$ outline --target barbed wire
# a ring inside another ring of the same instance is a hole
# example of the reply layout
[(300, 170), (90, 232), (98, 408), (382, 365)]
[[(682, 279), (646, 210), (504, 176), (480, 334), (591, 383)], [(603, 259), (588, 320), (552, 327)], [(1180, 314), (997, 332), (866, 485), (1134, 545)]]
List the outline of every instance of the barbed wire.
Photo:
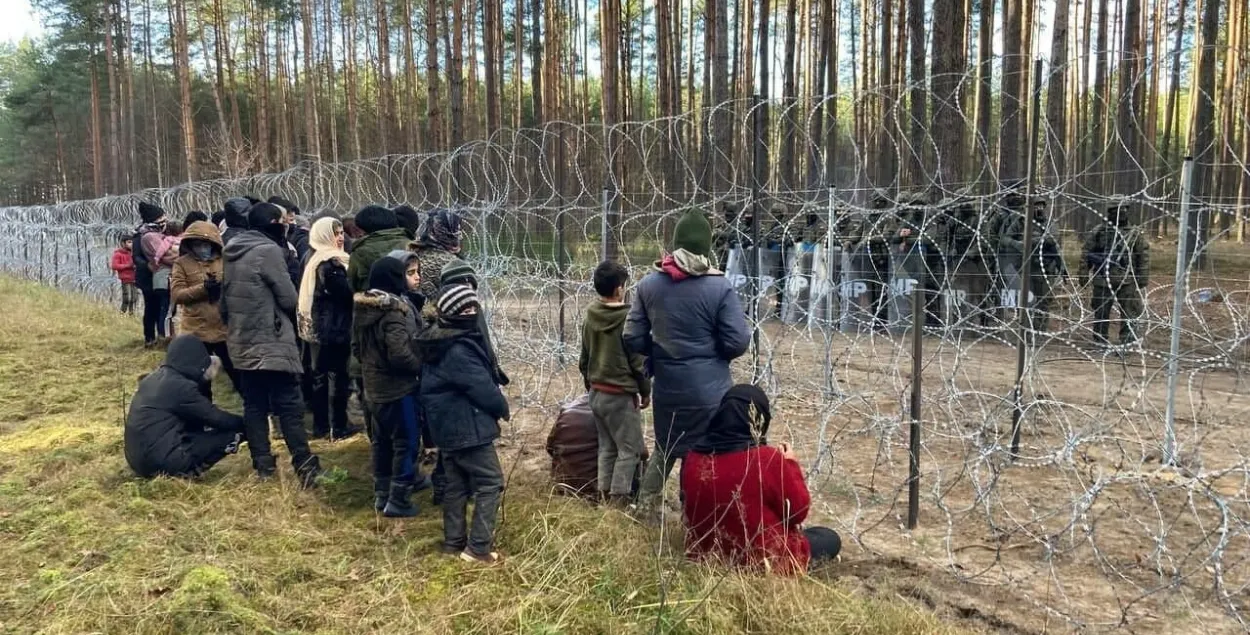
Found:
[[(772, 167), (765, 182), (755, 184), (749, 162), (754, 116), (765, 105), (733, 102), (674, 118), (604, 127), (560, 122), (535, 130), (504, 131), (447, 153), (391, 156), (339, 164), (306, 163), (280, 173), (191, 184), (87, 201), (0, 209), (0, 270), (110, 303), (118, 292), (107, 262), (118, 237), (136, 226), (138, 200), (157, 203), (177, 218), (194, 209), (217, 210), (228, 196), (279, 194), (306, 209), (346, 212), (370, 203), (456, 206), (468, 219), (468, 255), (481, 275), (494, 334), (520, 406), (549, 419), (582, 388), (575, 367), (581, 313), (594, 294), (588, 276), (610, 236), (639, 278), (668, 245), (672, 224), (687, 208), (706, 209), (718, 232), (717, 258), (741, 293), (760, 345), (734, 368), (743, 381), (755, 376), (777, 400), (776, 435), (789, 439), (805, 459), (819, 513), (865, 551), (913, 563), (963, 582), (1000, 589), (1021, 611), (1076, 628), (1245, 629), (1250, 566), (1250, 436), (1243, 423), (1250, 411), (1244, 372), (1250, 344), (1248, 253), (1226, 241), (1241, 225), (1240, 199), (1211, 197), (1202, 204), (1211, 222), (1206, 268), (1188, 268), (1180, 314), (1172, 312), (1176, 244), (1155, 240), (1151, 267), (1124, 287), (1125, 298), (1142, 300), (1129, 344), (1103, 345), (1090, 298), (1110, 283), (1082, 274), (1084, 239), (1106, 222), (1108, 185), (1127, 170), (1138, 178), (1131, 219), (1151, 238), (1180, 224), (1179, 173), (1159, 172), (1160, 157), (1138, 155), (1118, 169), (1097, 162), (1084, 172), (1040, 178), (1036, 192), (1048, 205), (1034, 232), (1031, 327), (1022, 336), (1016, 322), (1023, 254), (1004, 250), (1004, 221), (1029, 219), (1006, 210), (988, 149), (1004, 141), (974, 139), (960, 164), (981, 167), (946, 185), (914, 178), (928, 198), (909, 203), (896, 178), (873, 182), (874, 146), (891, 148), (896, 166), (919, 150), (932, 170), (943, 159), (935, 144), (892, 133), (886, 146), (840, 137), (832, 175), (825, 173), (827, 140), (813, 132), (824, 102), (771, 103), (774, 150), (791, 117), (802, 178), (788, 179)], [(912, 324), (911, 290), (923, 289), (922, 424), (922, 523), (914, 532), (905, 528), (908, 402), (913, 378), (911, 343), (902, 335)], [(1176, 465), (1166, 465), (1162, 453), (1170, 334), (1179, 325)], [(731, 147), (685, 147), (686, 131), (702, 129), (710, 140), (727, 121)], [(1245, 179), (1245, 159), (1229, 148), (1215, 169)], [(1087, 156), (1117, 153), (1118, 131), (1092, 150), (1089, 136), (1075, 137)], [(1016, 408), (1023, 429), (1018, 451), (1012, 452), (1012, 417)], [(1016, 399), (1016, 352), (1025, 346), (1025, 370)], [(894, 202), (873, 206), (873, 194), (883, 186)], [(1050, 157), (1058, 136), (1041, 132)], [(743, 210), (760, 217), (759, 228), (747, 221)]]

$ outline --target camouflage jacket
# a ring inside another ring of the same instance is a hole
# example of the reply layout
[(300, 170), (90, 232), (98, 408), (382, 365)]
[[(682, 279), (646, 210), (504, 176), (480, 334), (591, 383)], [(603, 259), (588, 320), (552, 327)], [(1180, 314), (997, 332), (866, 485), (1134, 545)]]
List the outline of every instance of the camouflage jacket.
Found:
[(1095, 285), (1116, 287), (1132, 280), (1140, 287), (1144, 287), (1149, 281), (1149, 246), (1148, 241), (1139, 228), (1120, 228), (1104, 223), (1090, 235), (1085, 242), (1082, 257), (1082, 270), (1090, 275)]

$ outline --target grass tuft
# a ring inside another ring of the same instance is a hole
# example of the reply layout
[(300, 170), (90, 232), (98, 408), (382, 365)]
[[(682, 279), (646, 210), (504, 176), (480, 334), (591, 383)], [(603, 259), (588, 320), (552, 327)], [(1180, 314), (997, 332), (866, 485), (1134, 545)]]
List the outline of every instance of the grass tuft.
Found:
[[(868, 597), (832, 581), (779, 579), (733, 574), (688, 563), (680, 557), (680, 536), (649, 531), (620, 514), (547, 494), (544, 475), (519, 470), (508, 485), (498, 543), (510, 558), (503, 568), (484, 569), (438, 554), (442, 517), (424, 493), (420, 517), (404, 521), (382, 519), (373, 512), (366, 439), (314, 444), (330, 471), (315, 492), (300, 491), (288, 464), (273, 483), (254, 480), (246, 457), (230, 457), (200, 481), (134, 478), (122, 456), (122, 419), (139, 375), (158, 365), (161, 354), (142, 350), (137, 324), (109, 309), (24, 282), (0, 277), (0, 296), (7, 318), (0, 325), (0, 577), (0, 631), (54, 633), (112, 632), (137, 633), (690, 633), (946, 633), (958, 630), (902, 600)], [(238, 406), (226, 383), (215, 386), (228, 408)]]

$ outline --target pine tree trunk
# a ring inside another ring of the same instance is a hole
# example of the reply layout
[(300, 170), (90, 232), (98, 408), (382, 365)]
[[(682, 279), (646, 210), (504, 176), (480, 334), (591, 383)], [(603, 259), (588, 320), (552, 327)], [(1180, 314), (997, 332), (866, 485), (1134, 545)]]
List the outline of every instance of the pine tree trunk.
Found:
[[(544, 122), (543, 85), (544, 62), (543, 55), (543, 45), (541, 23), (545, 16), (543, 0), (531, 0), (531, 31), (530, 44), (531, 66), (531, 90), (532, 110), (531, 117), (532, 125), (539, 126)], [(519, 3), (523, 0), (515, 0)]]
[(1106, 192), (1102, 173), (1105, 168), (1100, 157), (1106, 145), (1106, 118), (1107, 102), (1106, 98), (1108, 79), (1108, 38), (1110, 28), (1108, 6), (1108, 0), (1098, 0), (1098, 33), (1095, 45), (1095, 74), (1089, 125), (1089, 153), (1086, 160), (1086, 171), (1092, 175), (1086, 188), (1096, 192)]
[[(959, 91), (960, 82), (967, 68), (967, 54), (962, 41), (966, 23), (965, 4), (963, 0), (935, 0), (933, 12), (933, 64), (931, 85), (934, 102), (933, 130), (934, 142), (937, 152), (937, 186), (942, 191), (955, 191), (963, 180), (962, 170), (965, 153), (966, 121), (960, 112)], [(913, 51), (913, 64), (917, 57)], [(915, 81), (915, 71), (913, 67), (913, 81)], [(916, 109), (913, 103), (913, 117)]]
[[(908, 30), (910, 42), (910, 88), (909, 105), (911, 124), (909, 137), (903, 145), (909, 156), (909, 180), (914, 186), (922, 187), (926, 185), (925, 155), (928, 144), (926, 137), (927, 122), (929, 121), (926, 88), (927, 71), (924, 24), (924, 0), (908, 0)], [(958, 47), (951, 36), (951, 49)], [(948, 24), (941, 28), (949, 28)], [(935, 32), (938, 27), (935, 23)]]
[[(990, 165), (992, 157), (996, 155), (993, 141), (998, 135), (991, 136), (991, 126), (993, 118), (993, 98), (992, 93), (993, 71), (993, 43), (995, 0), (981, 0), (978, 30), (978, 79), (976, 117), (976, 124), (978, 147), (973, 151), (981, 153), (979, 157), (974, 157), (971, 165), (978, 166)], [(979, 179), (983, 186), (987, 185), (992, 172), (986, 169), (981, 169)]]
[(170, 0), (170, 10), (172, 15), (175, 56), (175, 73), (178, 79), (180, 95), (180, 123), (182, 130), (182, 142), (184, 153), (184, 170), (188, 181), (198, 181), (196, 133), (193, 117), (189, 62), (189, 52), (185, 4), (186, 0)]
[(438, 16), (443, 10), (442, 3), (438, 0), (429, 0), (425, 14), (426, 38), (426, 67), (427, 101), (426, 117), (427, 121), (426, 146), (431, 151), (441, 151), (446, 149), (443, 135), (444, 129), (440, 93), (438, 49)]
[(794, 119), (794, 110), (796, 106), (797, 92), (796, 77), (797, 73), (796, 56), (797, 30), (797, 0), (786, 0), (784, 58), (782, 72), (783, 76), (782, 97), (780, 108), (782, 115), (781, 124), (780, 189), (787, 192), (792, 190), (795, 182), (796, 146), (797, 129)]
[[(1215, 115), (1217, 46), (1220, 29), (1220, 0), (1203, 0), (1202, 16), (1199, 21), (1201, 37), (1197, 45), (1197, 83), (1191, 101), (1195, 106), (1191, 137), (1192, 149), (1191, 154), (1194, 158), (1193, 193), (1198, 208), (1210, 204), (1214, 194), (1213, 163), (1216, 158), (1217, 134)], [(1208, 238), (1209, 214), (1197, 213), (1195, 221), (1190, 223), (1190, 239), (1187, 244), (1186, 259), (1197, 253), (1196, 266), (1205, 266), (1205, 243)]]
[(1125, 0), (1125, 10), (1122, 22), (1123, 28), (1118, 74), (1119, 78), (1116, 131), (1118, 137), (1116, 175), (1116, 191), (1125, 194), (1137, 194), (1142, 188), (1142, 174), (1138, 166), (1134, 151), (1140, 142), (1141, 134), (1140, 127), (1142, 103), (1141, 85), (1139, 81), (1139, 60), (1142, 54), (1141, 17), (1141, 0)]
[(893, 110), (895, 106), (894, 94), (893, 59), (891, 44), (894, 39), (893, 30), (894, 0), (882, 0), (880, 15), (880, 52), (878, 68), (878, 88), (881, 92), (881, 108), (875, 117), (880, 125), (876, 126), (876, 147), (877, 162), (874, 183), (877, 187), (888, 187), (894, 184), (897, 167), (895, 148), (892, 137), (893, 125), (886, 122), (893, 119)]
[(93, 185), (93, 197), (99, 197), (105, 195), (103, 166), (105, 161), (100, 121), (101, 117), (99, 82), (98, 75), (97, 53), (94, 49), (91, 51), (90, 86), (91, 111), (90, 128), (92, 153), (91, 158)]
[(1027, 89), (1023, 72), (1026, 61), (1022, 47), (1022, 15), (1024, 0), (1003, 0), (1003, 43), (1004, 47), (1001, 116), (1000, 129), (1002, 133), (999, 150), (999, 183), (1013, 183), (1024, 177), (1021, 165), (1021, 148), (1025, 128), (1024, 117), (1027, 102), (1021, 98)]
[[(323, 11), (324, 18), (323, 35), (326, 39), (325, 54), (326, 75), (324, 101), (325, 114), (324, 119), (329, 134), (331, 163), (339, 163), (338, 126), (336, 98), (338, 89), (335, 73), (334, 44), (334, 27), (332, 17), (332, 0), (325, 0)], [(415, 104), (415, 96), (413, 102)]]
[(317, 84), (317, 75), (314, 70), (313, 29), (316, 18), (314, 13), (312, 0), (301, 0), (301, 20), (303, 28), (304, 45), (303, 49), (304, 77), (303, 88), (305, 143), (306, 157), (319, 161), (321, 156), (318, 111), (316, 106)]
[(1067, 141), (1066, 101), (1066, 87), (1068, 68), (1068, 58), (1067, 47), (1068, 41), (1069, 3), (1060, 1), (1056, 6), (1052, 26), (1051, 58), (1053, 62), (1047, 90), (1046, 121), (1050, 134), (1044, 145), (1048, 153), (1046, 164), (1048, 168), (1046, 175), (1054, 186), (1065, 182), (1067, 171), (1066, 145)]
[(344, 62), (344, 76), (346, 87), (346, 107), (347, 129), (351, 151), (351, 158), (358, 159), (363, 156), (363, 152), (360, 133), (358, 76), (357, 57), (357, 0), (346, 0), (342, 6), (345, 49)]
[(488, 138), (501, 128), (502, 109), (500, 84), (501, 80), (502, 50), (501, 43), (502, 37), (500, 5), (502, 0), (483, 0), (483, 29), (485, 56), (486, 127), (486, 137)]
[(396, 109), (396, 121), (403, 128), (404, 150), (409, 153), (415, 152), (419, 146), (419, 133), (417, 129), (417, 92), (415, 48), (413, 34), (412, 0), (403, 0), (400, 4), (401, 33), (403, 52), (403, 75), (402, 100), (397, 100)]
[(117, 67), (118, 63), (113, 41), (114, 21), (114, 3), (110, 0), (103, 7), (105, 60), (108, 82), (109, 120), (108, 140), (109, 186), (111, 192), (118, 193), (123, 192), (122, 171), (122, 158), (120, 133), (119, 92)]

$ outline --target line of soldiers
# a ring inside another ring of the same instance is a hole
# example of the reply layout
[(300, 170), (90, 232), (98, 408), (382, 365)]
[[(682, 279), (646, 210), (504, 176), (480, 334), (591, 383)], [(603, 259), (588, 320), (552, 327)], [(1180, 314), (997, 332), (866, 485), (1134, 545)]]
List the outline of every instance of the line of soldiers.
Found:
[[(1046, 332), (1058, 286), (1070, 277), (1059, 239), (1047, 218), (1045, 199), (1029, 199), (1017, 190), (1008, 190), (994, 206), (981, 207), (965, 191), (936, 202), (923, 193), (904, 192), (894, 198), (879, 192), (870, 200), (870, 209), (846, 208), (836, 210), (832, 236), (843, 251), (860, 256), (866, 278), (881, 282), (869, 286), (871, 312), (880, 326), (889, 321), (890, 279), (906, 274), (924, 288), (926, 325), (940, 326), (939, 296), (950, 275), (959, 273), (969, 288), (969, 296), (982, 327), (994, 320), (996, 305), (1017, 306), (1024, 261), (1024, 223), (1032, 221), (1033, 260), (1030, 264), (1027, 318), (1033, 331)], [(1127, 346), (1138, 339), (1136, 322), (1142, 312), (1142, 292), (1149, 279), (1148, 241), (1138, 228), (1130, 225), (1130, 200), (1116, 196), (1108, 202), (1105, 219), (1086, 239), (1080, 262), (1081, 286), (1092, 282), (1093, 328), (1097, 342), (1108, 345), (1110, 326), (1120, 320), (1119, 343)], [(828, 231), (824, 213), (789, 214), (785, 206), (773, 206), (769, 219), (760, 219), (761, 247), (782, 252), (780, 258), (770, 259), (772, 270), (763, 272), (776, 280), (776, 310), (780, 311), (785, 289), (787, 253), (797, 243), (822, 244)], [(728, 265), (730, 249), (751, 247), (752, 209), (726, 204), (714, 245), (722, 270)], [(1112, 310), (1118, 307), (1119, 320), (1111, 320)]]

